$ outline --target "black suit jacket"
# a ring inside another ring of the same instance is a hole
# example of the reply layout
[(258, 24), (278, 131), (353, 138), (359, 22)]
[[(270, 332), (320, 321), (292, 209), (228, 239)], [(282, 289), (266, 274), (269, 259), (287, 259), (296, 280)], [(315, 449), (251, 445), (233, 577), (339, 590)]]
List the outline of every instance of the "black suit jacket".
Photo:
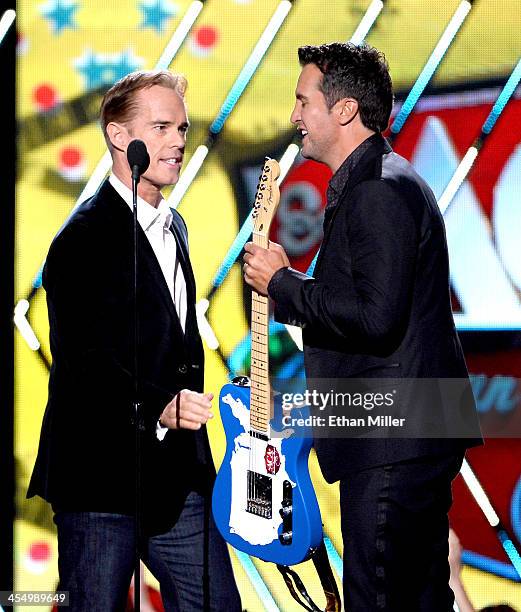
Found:
[[(44, 416), (38, 454), (27, 496), (40, 495), (58, 509), (69, 510), (132, 513), (135, 507), (136, 460), (133, 361), (133, 218), (131, 210), (106, 180), (96, 194), (80, 206), (59, 232), (51, 244), (43, 274), (43, 282), (47, 295), (52, 360), (48, 402)], [(151, 246), (142, 229), (138, 227), (139, 398), (141, 402), (141, 492), (143, 519), (151, 531), (164, 531), (174, 524), (189, 489), (197, 488), (213, 468), (205, 427), (195, 433), (187, 430), (169, 431), (162, 442), (156, 438), (155, 429), (160, 412), (181, 388), (203, 391), (204, 354), (195, 316), (195, 282), (189, 260), (186, 227), (181, 217), (174, 210), (171, 228), (177, 241), (177, 254), (186, 280), (188, 307), (185, 334), (182, 329), (164, 277)]]
[[(432, 191), (405, 159), (395, 153), (383, 137), (376, 135), (371, 138), (371, 145), (354, 167), (337, 206), (326, 210), (324, 221), (324, 236), (313, 279), (290, 268), (278, 271), (270, 282), (269, 293), (276, 303), (275, 317), (280, 321), (300, 325), (303, 329), (306, 377), (310, 379), (389, 378), (458, 378), (468, 380), (468, 375), (460, 343), (454, 325), (450, 303), (448, 254), (443, 219)], [(332, 483), (351, 471), (426, 455), (456, 451), (480, 443), (480, 439), (417, 439), (315, 439), (316, 452), (325, 478)], [(450, 404), (433, 406), (433, 401), (423, 397), (413, 405), (415, 418), (429, 418), (429, 410), (451, 410)], [(471, 396), (473, 431), (479, 432)]]

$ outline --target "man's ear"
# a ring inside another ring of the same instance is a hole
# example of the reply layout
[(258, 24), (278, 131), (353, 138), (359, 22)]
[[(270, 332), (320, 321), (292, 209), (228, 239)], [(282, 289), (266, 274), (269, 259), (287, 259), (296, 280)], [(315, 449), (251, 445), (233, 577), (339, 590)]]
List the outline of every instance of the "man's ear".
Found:
[(351, 98), (345, 98), (338, 101), (337, 103), (339, 107), (338, 115), (339, 123), (342, 125), (346, 125), (352, 122), (358, 113), (358, 103), (355, 99)]
[(126, 127), (118, 123), (114, 122), (110, 122), (106, 127), (106, 131), (109, 139), (113, 147), (121, 151), (125, 151), (128, 145), (130, 138)]

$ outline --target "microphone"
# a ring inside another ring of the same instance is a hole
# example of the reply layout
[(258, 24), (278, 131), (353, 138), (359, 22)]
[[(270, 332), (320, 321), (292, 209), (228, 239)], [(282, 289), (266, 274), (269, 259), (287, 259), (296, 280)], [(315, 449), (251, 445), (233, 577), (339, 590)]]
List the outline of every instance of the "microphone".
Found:
[(146, 171), (150, 163), (150, 159), (145, 144), (142, 140), (136, 139), (129, 143), (127, 150), (127, 159), (132, 172), (132, 179), (137, 182), (139, 182), (140, 176)]

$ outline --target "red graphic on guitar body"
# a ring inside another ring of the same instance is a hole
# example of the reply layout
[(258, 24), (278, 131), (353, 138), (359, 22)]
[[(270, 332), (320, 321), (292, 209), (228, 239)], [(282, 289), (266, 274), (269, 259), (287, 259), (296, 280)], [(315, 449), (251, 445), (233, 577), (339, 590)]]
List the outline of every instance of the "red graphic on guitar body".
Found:
[(276, 474), (279, 470), (281, 462), (280, 461), (280, 456), (276, 448), (271, 445), (267, 445), (264, 457), (266, 470), (268, 474)]

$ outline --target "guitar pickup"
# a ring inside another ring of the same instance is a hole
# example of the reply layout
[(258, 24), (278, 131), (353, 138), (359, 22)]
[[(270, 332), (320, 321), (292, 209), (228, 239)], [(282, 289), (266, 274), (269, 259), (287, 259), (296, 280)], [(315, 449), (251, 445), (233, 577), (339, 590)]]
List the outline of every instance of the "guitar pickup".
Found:
[(268, 519), (272, 519), (272, 482), (271, 477), (248, 470), (248, 494), (246, 512)]

